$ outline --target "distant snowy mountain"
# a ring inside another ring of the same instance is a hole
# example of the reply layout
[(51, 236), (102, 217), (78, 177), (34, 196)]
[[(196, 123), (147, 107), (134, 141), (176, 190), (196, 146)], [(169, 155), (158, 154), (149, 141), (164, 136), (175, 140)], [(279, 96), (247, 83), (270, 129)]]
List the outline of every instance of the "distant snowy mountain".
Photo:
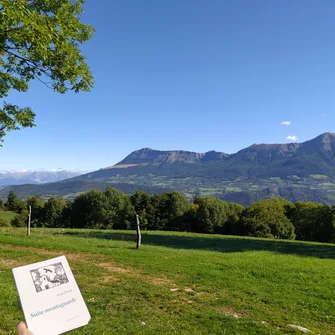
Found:
[(0, 186), (14, 185), (27, 184), (39, 184), (52, 182), (56, 182), (74, 177), (80, 175), (84, 173), (83, 171), (74, 170), (58, 169), (51, 169), (49, 170), (38, 170), (34, 171), (30, 170), (18, 170), (4, 171), (0, 171)]

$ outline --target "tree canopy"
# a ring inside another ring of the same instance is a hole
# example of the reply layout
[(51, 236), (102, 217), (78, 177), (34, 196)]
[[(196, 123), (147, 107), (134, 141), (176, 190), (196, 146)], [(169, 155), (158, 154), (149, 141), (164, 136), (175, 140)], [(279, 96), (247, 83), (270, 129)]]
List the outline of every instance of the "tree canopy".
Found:
[[(28, 91), (30, 81), (37, 79), (60, 94), (70, 90), (77, 92), (82, 91), (89, 91), (93, 84), (93, 77), (78, 46), (92, 37), (93, 27), (80, 22), (80, 17), (83, 12), (82, 6), (85, 0), (0, 0), (0, 98), (5, 98), (12, 89), (22, 92)], [(30, 107), (21, 107), (5, 101), (2, 107), (0, 105), (0, 142), (7, 132), (21, 128), (34, 126), (35, 115)]]
[(333, 213), (331, 207), (317, 203), (307, 202), (297, 202), (293, 209), (290, 213), (289, 217), (295, 227), (296, 237), (299, 240), (311, 241), (328, 242), (332, 242), (334, 238), (334, 229), (335, 231)]
[(196, 231), (202, 232), (202, 231), (210, 233), (216, 233), (220, 231), (224, 225), (227, 220), (227, 215), (225, 206), (224, 202), (218, 199), (209, 197), (196, 197), (194, 202), (198, 207), (197, 219), (195, 223)]
[[(146, 230), (172, 230), (202, 233), (214, 233), (232, 235), (243, 235), (267, 238), (294, 239), (306, 241), (313, 241), (335, 243), (335, 207), (315, 203), (303, 202), (292, 203), (283, 199), (269, 199), (259, 201), (246, 208), (238, 204), (226, 202), (219, 199), (208, 197), (195, 197), (191, 202), (182, 193), (174, 192), (151, 195), (145, 192), (137, 191), (131, 195), (126, 195), (116, 189), (107, 186), (106, 191), (94, 190), (78, 195), (73, 201), (65, 201), (59, 198), (52, 197), (46, 201), (36, 196), (30, 197), (24, 200), (18, 198), (13, 191), (9, 192), (7, 201), (0, 202), (0, 211), (10, 211), (18, 214), (11, 221), (11, 225), (15, 227), (24, 227), (27, 223), (29, 205), (32, 211), (32, 227), (90, 228), (109, 229), (135, 229), (136, 221), (136, 213), (139, 217), (141, 229)], [(9, 226), (9, 221), (0, 222), (0, 226)]]
[(241, 224), (241, 231), (243, 235), (272, 238), (276, 237), (284, 239), (295, 239), (294, 227), (290, 220), (286, 217), (285, 212), (287, 204), (281, 199), (267, 199), (252, 204), (250, 207), (246, 208), (242, 214), (240, 222)]
[(10, 211), (17, 212), (20, 205), (20, 200), (14, 192), (15, 191), (10, 191), (7, 198), (7, 202), (6, 205), (8, 210)]

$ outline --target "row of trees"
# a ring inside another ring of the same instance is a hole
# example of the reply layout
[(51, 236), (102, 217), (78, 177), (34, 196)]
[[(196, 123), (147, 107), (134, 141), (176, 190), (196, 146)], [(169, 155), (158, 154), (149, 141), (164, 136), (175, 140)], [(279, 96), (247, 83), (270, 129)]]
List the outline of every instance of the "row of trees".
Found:
[(225, 202), (215, 198), (207, 197), (195, 197), (191, 203), (182, 193), (174, 192), (151, 196), (147, 193), (139, 191), (130, 196), (124, 194), (118, 190), (108, 187), (105, 192), (94, 190), (81, 194), (71, 202), (54, 197), (46, 201), (36, 196), (21, 200), (11, 191), (6, 202), (2, 203), (0, 209), (13, 211), (19, 214), (10, 223), (14, 226), (23, 226), (27, 225), (28, 207), (32, 207), (32, 226), (37, 227), (90, 228), (109, 229), (133, 229), (135, 225), (135, 216), (139, 215), (142, 229), (159, 230), (175, 230), (205, 233), (211, 233), (252, 236), (270, 238), (295, 239), (308, 241), (335, 242), (335, 214), (332, 207), (316, 203), (302, 202), (292, 203), (282, 199), (261, 200), (246, 208), (238, 204)]

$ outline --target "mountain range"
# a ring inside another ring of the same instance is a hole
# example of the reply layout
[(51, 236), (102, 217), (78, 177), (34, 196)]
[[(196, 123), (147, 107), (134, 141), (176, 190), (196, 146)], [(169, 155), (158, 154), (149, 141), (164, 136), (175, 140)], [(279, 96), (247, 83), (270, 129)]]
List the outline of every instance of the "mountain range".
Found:
[(29, 184), (39, 184), (46, 183), (55, 182), (74, 177), (80, 175), (84, 173), (83, 171), (75, 171), (63, 169), (55, 169), (51, 170), (41, 170), (33, 171), (29, 170), (13, 171), (0, 171), (0, 186), (12, 185)]
[[(132, 185), (132, 189), (144, 189), (150, 193), (169, 190), (180, 190), (190, 198), (196, 195), (212, 196), (246, 205), (261, 199), (275, 197), (283, 197), (292, 201), (315, 201), (328, 204), (333, 204), (335, 200), (335, 133), (325, 133), (311, 140), (301, 143), (277, 144), (254, 144), (234, 154), (212, 151), (201, 153), (185, 151), (162, 151), (146, 148), (135, 151), (115, 165), (74, 177), (61, 182), (43, 185), (39, 185), (39, 195), (58, 195), (70, 197), (77, 193), (98, 185), (109, 185), (120, 188), (126, 185)], [(27, 185), (25, 186), (16, 186), (16, 190), (22, 196), (35, 191)], [(76, 187), (70, 188), (64, 186), (75, 182), (80, 184), (80, 191)], [(0, 196), (5, 196), (12, 187), (8, 187), (0, 191)], [(68, 194), (60, 191), (66, 187)]]

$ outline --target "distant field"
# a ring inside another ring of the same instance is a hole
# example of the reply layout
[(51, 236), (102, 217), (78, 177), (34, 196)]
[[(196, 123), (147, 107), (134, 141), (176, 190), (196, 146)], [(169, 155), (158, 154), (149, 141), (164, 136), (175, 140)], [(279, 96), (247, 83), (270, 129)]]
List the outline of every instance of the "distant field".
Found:
[(8, 211), (7, 212), (1, 211), (0, 212), (0, 218), (1, 218), (7, 221), (8, 222), (10, 222), (12, 218), (14, 218), (16, 214), (16, 213)]
[(15, 325), (23, 318), (11, 273), (12, 267), (42, 260), (63, 254), (67, 256), (92, 315), (92, 319), (89, 325), (72, 333), (75, 334), (228, 334), (300, 334), (297, 330), (290, 329), (287, 324), (294, 324), (308, 328), (316, 334), (335, 334), (334, 292), (335, 288), (335, 246), (326, 244), (280, 241), (211, 235), (161, 232), (143, 232), (141, 250), (135, 250), (134, 233), (127, 231), (66, 230), (57, 229), (51, 230), (33, 229), (30, 237), (25, 236), (25, 229), (4, 229), (0, 230), (0, 305), (1, 309), (0, 318), (0, 334), (16, 334)]

